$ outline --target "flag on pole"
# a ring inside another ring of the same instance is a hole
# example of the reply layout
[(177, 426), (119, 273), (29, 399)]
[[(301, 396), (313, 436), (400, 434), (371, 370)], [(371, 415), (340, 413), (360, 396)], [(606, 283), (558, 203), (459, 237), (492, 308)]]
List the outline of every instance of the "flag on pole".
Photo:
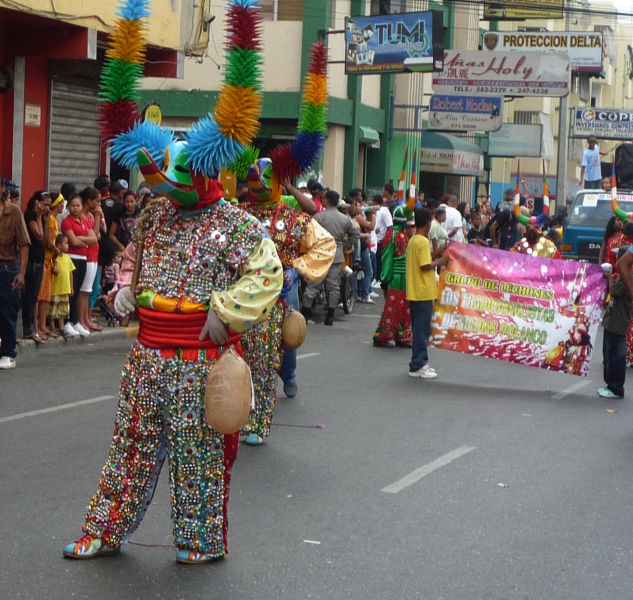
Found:
[(397, 201), (398, 205), (404, 204), (404, 189), (406, 180), (406, 176), (408, 159), (408, 145), (405, 152), (401, 174), (400, 178), (398, 182)]
[(520, 213), (520, 161), (517, 161), (517, 168), (515, 189), (515, 193), (513, 211), (514, 216), (518, 217)]
[(417, 147), (413, 154), (413, 162), (411, 176), (410, 181), (409, 194), (407, 206), (410, 210), (414, 210), (416, 199), (416, 191), (417, 177), (416, 173), (417, 167), (416, 168), (417, 156)]
[(616, 174), (615, 161), (615, 157), (612, 157), (612, 161), (611, 184), (611, 193), (612, 201), (615, 197), (617, 200), (617, 187)]
[(548, 184), (547, 176), (546, 171), (545, 162), (543, 159), (542, 163), (543, 167), (543, 214), (548, 217), (550, 213), (550, 202)]

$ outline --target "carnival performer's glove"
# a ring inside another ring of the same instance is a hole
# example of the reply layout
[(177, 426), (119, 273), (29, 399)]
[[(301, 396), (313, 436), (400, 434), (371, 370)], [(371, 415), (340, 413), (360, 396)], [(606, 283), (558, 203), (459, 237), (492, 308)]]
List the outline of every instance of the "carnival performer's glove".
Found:
[(116, 295), (114, 301), (114, 308), (116, 313), (121, 317), (125, 317), (132, 313), (137, 308), (137, 301), (130, 285), (120, 289)]
[(199, 340), (202, 341), (208, 336), (216, 345), (221, 345), (227, 342), (229, 338), (228, 333), (224, 324), (219, 318), (213, 309), (209, 307), (207, 318), (205, 324), (202, 329), (199, 336)]

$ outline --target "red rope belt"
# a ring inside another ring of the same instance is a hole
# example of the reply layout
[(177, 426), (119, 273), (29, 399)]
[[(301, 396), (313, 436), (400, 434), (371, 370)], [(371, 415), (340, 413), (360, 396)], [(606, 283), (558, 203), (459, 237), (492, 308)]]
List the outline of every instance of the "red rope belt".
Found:
[[(175, 348), (197, 350), (202, 349), (215, 350), (219, 357), (220, 347), (207, 337), (203, 341), (199, 341), (199, 335), (206, 321), (207, 312), (189, 313), (168, 313), (151, 310), (141, 307), (137, 307), (140, 321), (138, 337), (138, 341), (146, 347), (164, 350)], [(241, 334), (229, 330), (230, 340), (223, 347), (235, 346), (240, 347)]]

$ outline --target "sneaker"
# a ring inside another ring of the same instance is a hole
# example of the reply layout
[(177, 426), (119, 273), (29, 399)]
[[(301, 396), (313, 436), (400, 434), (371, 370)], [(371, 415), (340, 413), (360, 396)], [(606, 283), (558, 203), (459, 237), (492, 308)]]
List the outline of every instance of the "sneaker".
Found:
[(342, 310), (344, 307), (342, 302), (337, 305), (337, 309), (338, 309)]
[(377, 298), (381, 295), (379, 293), (371, 291), (369, 295), (370, 298)]
[(0, 359), (0, 369), (10, 369), (15, 368), (16, 364), (16, 359), (8, 356), (2, 356)]
[(380, 289), (381, 287), (381, 283), (379, 281), (375, 281), (377, 282), (372, 283), (371, 287), (375, 289)]
[(373, 305), (377, 304), (376, 303), (371, 297), (367, 298), (363, 298), (358, 301), (365, 304)]
[(86, 329), (81, 323), (77, 323), (72, 326), (78, 334), (82, 336), (83, 337), (91, 335), (91, 334), (90, 330)]
[(63, 556), (76, 559), (88, 559), (95, 558), (99, 556), (110, 556), (118, 554), (121, 549), (108, 546), (99, 538), (94, 537), (90, 534), (87, 534), (78, 540), (67, 545), (63, 550)]
[(607, 398), (612, 399), (619, 398), (617, 399), (623, 398), (623, 395), (618, 395), (613, 392), (607, 387), (598, 390), (598, 395), (603, 398)]
[(80, 333), (72, 326), (70, 322), (67, 322), (64, 326), (62, 333), (63, 336), (68, 338), (75, 337), (79, 337)]
[(297, 385), (295, 381), (287, 381), (289, 382), (284, 382), (283, 389), (284, 389), (284, 393), (288, 398), (292, 398), (296, 396), (297, 392)]
[(183, 564), (202, 564), (211, 562), (223, 558), (223, 555), (218, 555), (206, 554), (193, 550), (184, 549), (177, 552), (176, 561)]
[(411, 377), (422, 378), (426, 378), (430, 379), (437, 378), (437, 374), (428, 364), (415, 371), (409, 371), (408, 375)]
[(254, 433), (250, 433), (245, 439), (244, 442), (246, 445), (253, 446), (257, 446), (262, 445), (264, 441), (262, 437)]

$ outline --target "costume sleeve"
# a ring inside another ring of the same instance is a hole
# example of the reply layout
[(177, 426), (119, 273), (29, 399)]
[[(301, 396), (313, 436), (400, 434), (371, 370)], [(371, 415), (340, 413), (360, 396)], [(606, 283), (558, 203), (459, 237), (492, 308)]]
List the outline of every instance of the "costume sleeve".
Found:
[(283, 280), (283, 269), (273, 242), (269, 239), (262, 238), (258, 243), (246, 261), (240, 268), (240, 279), (226, 290), (219, 292), (214, 291), (211, 296), (210, 306), (230, 329), (237, 332), (242, 332), (251, 326), (266, 319), (271, 309), (281, 292)]
[(309, 283), (316, 283), (321, 281), (327, 274), (335, 256), (336, 250), (336, 242), (330, 233), (329, 233), (314, 219), (311, 218), (301, 238), (301, 242), (302, 250), (306, 251), (293, 261), (293, 266), (300, 275)]

